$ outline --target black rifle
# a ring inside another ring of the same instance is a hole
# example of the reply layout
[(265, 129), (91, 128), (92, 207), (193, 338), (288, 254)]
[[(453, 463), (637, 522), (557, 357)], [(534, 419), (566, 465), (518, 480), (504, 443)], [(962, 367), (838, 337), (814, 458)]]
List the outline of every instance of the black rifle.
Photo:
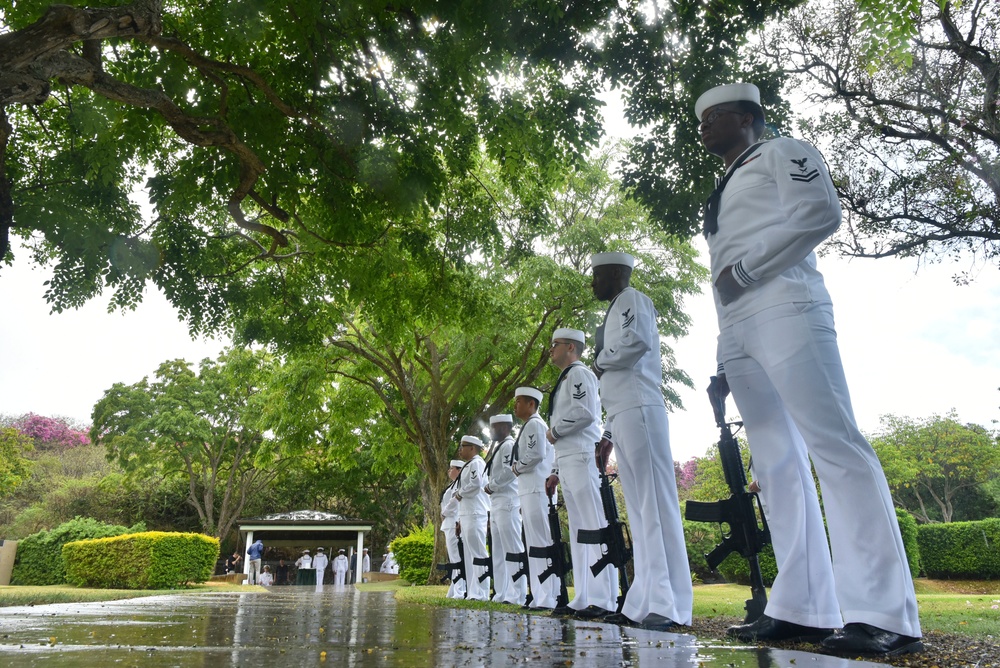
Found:
[(481, 576), (477, 579), (482, 582), (488, 578), (490, 579), (490, 599), (495, 595), (495, 580), (493, 576), (492, 552), (492, 541), (491, 536), (489, 514), (488, 514), (486, 539), (487, 557), (473, 557), (473, 565), (486, 567)]
[[(728, 525), (728, 534), (724, 528), (722, 542), (705, 556), (709, 568), (714, 570), (731, 552), (737, 552), (748, 561), (752, 596), (745, 604), (746, 615), (744, 623), (752, 623), (762, 615), (767, 602), (766, 592), (759, 564), (758, 554), (770, 541), (770, 533), (758, 494), (746, 490), (747, 481), (739, 448), (735, 435), (743, 427), (743, 422), (726, 423), (725, 418), (725, 399), (718, 390), (719, 379), (713, 375), (709, 391), (710, 399), (720, 431), (719, 451), (724, 474), (731, 493), (730, 498), (710, 503), (687, 500), (685, 516), (688, 520)], [(763, 527), (758, 526), (758, 511)]]
[[(448, 576), (454, 584), (466, 579), (464, 559), (464, 545), (461, 536), (456, 536), (459, 555), (459, 560), (454, 563), (437, 564), (437, 569), (443, 571), (448, 571)], [(457, 576), (455, 573), (457, 570)]]
[(602, 545), (602, 557), (590, 567), (595, 577), (609, 565), (615, 566), (618, 570), (620, 593), (617, 600), (617, 611), (621, 612), (629, 587), (626, 565), (632, 558), (631, 539), (627, 525), (621, 522), (610, 481), (618, 474), (609, 475), (604, 470), (600, 474), (601, 479), (600, 494), (607, 523), (606, 527), (595, 530), (578, 529), (578, 543)]
[(546, 547), (531, 546), (527, 549), (530, 557), (548, 559), (549, 565), (538, 577), (540, 582), (544, 582), (550, 577), (556, 574), (560, 579), (560, 591), (557, 597), (556, 607), (564, 607), (569, 603), (566, 578), (571, 568), (571, 559), (568, 547), (563, 541), (557, 508), (550, 495), (548, 501), (549, 506), (548, 519), (552, 544)]
[[(529, 565), (527, 547), (521, 552), (506, 552), (506, 561), (519, 564), (519, 568), (512, 576), (512, 581), (516, 582), (522, 577), (526, 578), (528, 589), (525, 605), (530, 605), (533, 598), (530, 588)], [(522, 545), (527, 545), (523, 523), (522, 525)]]

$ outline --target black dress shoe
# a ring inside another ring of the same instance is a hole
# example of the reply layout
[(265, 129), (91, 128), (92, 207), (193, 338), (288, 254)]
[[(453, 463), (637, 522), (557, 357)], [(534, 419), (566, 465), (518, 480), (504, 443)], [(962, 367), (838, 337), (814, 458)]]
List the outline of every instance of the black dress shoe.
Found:
[(567, 617), (574, 616), (578, 611), (568, 606), (559, 606), (551, 610), (551, 615), (557, 617)]
[(576, 611), (574, 615), (577, 619), (588, 620), (593, 620), (598, 618), (602, 618), (610, 614), (613, 612), (598, 606), (591, 605), (586, 608)]
[(727, 629), (727, 636), (735, 638), (745, 642), (787, 641), (808, 642), (820, 642), (831, 634), (832, 630), (805, 626), (772, 618), (766, 615), (762, 615), (753, 623), (734, 626)]
[(603, 617), (602, 621), (606, 623), (624, 626), (634, 627), (639, 626), (639, 622), (633, 620), (622, 613), (618, 612), (614, 612)]
[(650, 613), (639, 625), (639, 627), (647, 630), (660, 631), (669, 631), (674, 629), (679, 626), (676, 622), (662, 615), (655, 613)]
[(924, 648), (919, 638), (906, 636), (862, 623), (848, 623), (842, 629), (823, 640), (822, 644), (823, 648), (840, 654), (878, 656), (893, 656), (922, 651)]

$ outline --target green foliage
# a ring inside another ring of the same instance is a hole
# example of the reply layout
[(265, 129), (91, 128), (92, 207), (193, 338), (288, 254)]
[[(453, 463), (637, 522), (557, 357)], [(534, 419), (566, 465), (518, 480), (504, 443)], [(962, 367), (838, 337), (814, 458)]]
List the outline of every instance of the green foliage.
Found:
[[(26, 101), (3, 99), (14, 133), (6, 154), (9, 188), (17, 202), (13, 229), (26, 237), (37, 232), (35, 258), (56, 263), (48, 297), (58, 309), (74, 306), (106, 286), (116, 291), (115, 304), (129, 306), (139, 300), (146, 281), (157, 283), (195, 328), (219, 326), (233, 310), (247, 312), (281, 302), (286, 267), (298, 261), (329, 277), (330, 298), (338, 298), (347, 284), (364, 292), (365, 265), (376, 267), (402, 244), (417, 248), (428, 239), (423, 213), (438, 206), (449, 178), (469, 172), (481, 145), (501, 165), (500, 178), (529, 192), (566, 171), (600, 136), (593, 35), (606, 26), (616, 2), (597, 0), (565, 11), (544, 3), (484, 6), (478, 2), (329, 5), (316, 1), (212, 5), (179, 0), (154, 17), (141, 12), (144, 25), (163, 23), (162, 34), (144, 34), (133, 27), (94, 41), (102, 80), (97, 86), (62, 71), (48, 74), (61, 82), (58, 95), (48, 95), (34, 61), (25, 54), (9, 68), (35, 83), (39, 94)], [(0, 13), (0, 32), (12, 34), (37, 18), (45, 3), (18, 3)], [(128, 197), (146, 180), (147, 168), (153, 173), (146, 184), (155, 210), (150, 223)], [(67, 44), (65, 56), (86, 71), (77, 44)], [(438, 249), (426, 246), (422, 268), (440, 261)], [(83, 13), (72, 20), (92, 26), (97, 17)], [(151, 89), (163, 96), (153, 109), (148, 102)], [(479, 240), (488, 231), (460, 230)]]
[(685, 539), (685, 543), (689, 561), (689, 567), (694, 577), (701, 581), (712, 578), (713, 574), (706, 563), (705, 555), (717, 546), (721, 539), (721, 534), (718, 526), (708, 523), (691, 521), (684, 519), (683, 524)]
[(408, 535), (392, 540), (391, 548), (400, 567), (400, 576), (412, 584), (417, 585), (423, 585), (427, 583), (433, 566), (435, 532), (433, 526), (427, 525), (422, 528), (414, 528)]
[(91, 438), (107, 448), (108, 457), (114, 459), (126, 473), (147, 477), (153, 476), (176, 477), (186, 482), (189, 490), (186, 501), (198, 512), (203, 532), (221, 537), (227, 534), (244, 507), (246, 499), (267, 485), (281, 469), (283, 448), (268, 432), (268, 392), (278, 389), (272, 382), (279, 364), (268, 354), (231, 348), (216, 360), (202, 359), (197, 374), (185, 360), (173, 360), (160, 365), (153, 383), (146, 379), (132, 385), (115, 384), (94, 407)]
[[(997, 230), (1000, 225), (995, 168), (1000, 142), (1000, 128), (996, 121), (996, 94), (1000, 78), (995, 66), (1000, 47), (1000, 3), (933, 0), (835, 0), (808, 3), (768, 29), (755, 56), (788, 73), (793, 92), (804, 99), (803, 109), (819, 110), (802, 116), (800, 132), (811, 142), (824, 148), (845, 214), (844, 223), (832, 243), (843, 254), (864, 257), (916, 257), (931, 261), (952, 261), (965, 254), (993, 263), (1000, 258)], [(971, 280), (964, 271), (955, 281)]]
[[(749, 565), (746, 560), (737, 553), (731, 553), (719, 566), (718, 570), (728, 582), (750, 585)], [(777, 567), (772, 545), (768, 543), (759, 554), (758, 558), (763, 580), (766, 586), (771, 586), (777, 574)]]
[[(986, 429), (977, 425), (965, 425), (959, 422), (956, 414), (952, 412), (944, 416), (935, 415), (921, 420), (892, 416), (882, 417), (882, 431), (870, 440), (882, 463), (895, 503), (909, 511), (921, 522), (952, 521), (959, 511), (983, 512), (974, 508), (965, 509), (957, 505), (962, 493), (997, 477), (1000, 470), (1000, 445)], [(981, 519), (981, 514), (970, 519)]]
[(117, 589), (173, 589), (187, 584), (205, 582), (211, 577), (219, 554), (219, 540), (213, 537), (191, 533), (144, 532), (120, 536), (71, 542), (63, 546), (62, 552), (68, 583), (83, 587)]
[(905, 510), (897, 507), (895, 510), (911, 576), (916, 579), (920, 574), (921, 570), (921, 559), (918, 529), (916, 521), (911, 514)]
[(48, 531), (41, 531), (25, 538), (18, 543), (16, 560), (11, 579), (12, 584), (21, 585), (42, 585), (61, 584), (66, 582), (66, 571), (62, 556), (63, 546), (67, 543), (80, 540), (116, 536), (145, 530), (145, 526), (139, 525), (129, 527), (106, 524), (90, 518), (77, 517)]
[(6, 496), (10, 494), (27, 479), (31, 471), (31, 462), (23, 456), (25, 452), (30, 451), (33, 447), (31, 439), (12, 427), (0, 427), (0, 497)]
[(1000, 577), (1000, 517), (980, 521), (922, 525), (918, 527), (919, 550), (922, 567), (927, 576), (937, 578), (960, 578), (993, 579)]

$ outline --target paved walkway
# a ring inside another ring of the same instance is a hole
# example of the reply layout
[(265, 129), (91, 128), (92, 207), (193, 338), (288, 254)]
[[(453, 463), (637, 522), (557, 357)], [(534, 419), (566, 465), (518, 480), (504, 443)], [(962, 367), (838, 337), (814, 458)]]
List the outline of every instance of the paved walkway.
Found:
[(161, 596), (113, 602), (0, 608), (0, 666), (65, 666), (82, 667), (241, 666), (267, 668), (274, 666), (462, 666), (592, 666), (598, 668), (625, 666), (797, 668), (857, 668), (879, 664), (849, 661), (811, 653), (738, 647), (721, 643), (698, 642), (693, 636), (621, 628), (606, 624), (556, 619), (539, 615), (438, 608), (396, 603), (391, 593), (366, 593), (327, 586), (322, 593), (306, 587), (278, 587), (266, 593), (229, 593)]

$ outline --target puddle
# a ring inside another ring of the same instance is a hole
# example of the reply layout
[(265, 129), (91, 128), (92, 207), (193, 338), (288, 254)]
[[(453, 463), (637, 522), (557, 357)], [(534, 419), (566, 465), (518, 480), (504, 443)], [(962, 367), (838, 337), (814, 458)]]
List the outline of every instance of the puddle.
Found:
[(765, 649), (698, 640), (691, 635), (638, 630), (603, 624), (505, 612), (449, 609), (397, 603), (391, 593), (327, 588), (320, 593), (309, 587), (280, 587), (265, 593), (229, 593), (161, 596), (121, 601), (0, 608), (0, 663), (4, 666), (144, 667), (233, 666), (467, 666), (637, 666), (799, 668), (855, 668), (880, 665), (797, 651)]

